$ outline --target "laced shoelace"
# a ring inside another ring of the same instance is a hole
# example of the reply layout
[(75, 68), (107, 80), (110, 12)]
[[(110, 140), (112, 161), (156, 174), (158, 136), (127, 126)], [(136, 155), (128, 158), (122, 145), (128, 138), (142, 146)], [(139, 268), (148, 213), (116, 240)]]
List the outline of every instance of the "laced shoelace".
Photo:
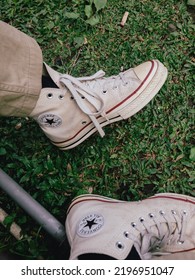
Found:
[(132, 234), (128, 234), (128, 238), (134, 241), (134, 245), (136, 249), (140, 255), (142, 259), (151, 259), (152, 256), (166, 255), (171, 253), (159, 249), (170, 243), (171, 244), (176, 242), (180, 244), (184, 243), (187, 218), (186, 210), (182, 212), (181, 217), (175, 212), (177, 211), (172, 210), (172, 214), (174, 218), (174, 222), (167, 219), (165, 214), (162, 210), (161, 216), (162, 215), (165, 221), (164, 223), (159, 223), (153, 214), (149, 214), (150, 218), (154, 220), (156, 229), (157, 231), (157, 235), (152, 228), (148, 227), (143, 218), (140, 218), (140, 222), (142, 223), (144, 230), (140, 230), (135, 223), (132, 223), (132, 226), (139, 232), (139, 236)]
[[(93, 87), (97, 82), (105, 76), (105, 72), (101, 70), (91, 76), (76, 78), (70, 75), (66, 74), (61, 75), (60, 80), (61, 85), (69, 90), (72, 96), (76, 102), (78, 106), (91, 120), (101, 136), (103, 137), (105, 134), (103, 130), (96, 117), (101, 116), (105, 118), (109, 123), (109, 119), (108, 119), (104, 109), (105, 109), (104, 100), (100, 95)], [(110, 82), (113, 88), (117, 88), (121, 80), (124, 85), (128, 83), (125, 79), (123, 73), (121, 73), (117, 76), (111, 76)], [(94, 113), (87, 105), (87, 101), (95, 110)], [(107, 89), (102, 89), (102, 92), (106, 93)], [(88, 82), (91, 82), (94, 81), (90, 87)]]

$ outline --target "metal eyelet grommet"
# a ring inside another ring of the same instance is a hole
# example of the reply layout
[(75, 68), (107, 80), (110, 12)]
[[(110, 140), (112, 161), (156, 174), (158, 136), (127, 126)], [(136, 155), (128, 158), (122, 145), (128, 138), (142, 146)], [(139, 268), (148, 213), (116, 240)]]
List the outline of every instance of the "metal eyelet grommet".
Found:
[(180, 245), (181, 245), (185, 242), (180, 240), (179, 240), (176, 242)]
[(132, 227), (136, 227), (136, 223), (134, 222), (132, 222), (131, 225)]
[(83, 96), (80, 97), (83, 99), (85, 99), (85, 97)]
[(162, 210), (159, 211), (160, 215), (165, 215), (165, 212)]
[(125, 249), (124, 248), (124, 244), (123, 243), (118, 241), (116, 244), (116, 247), (121, 250)]
[(83, 126), (84, 125), (87, 124), (87, 121), (82, 121)]
[(124, 234), (125, 238), (129, 238), (129, 233), (130, 232), (126, 231), (122, 234)]
[(185, 210), (183, 210), (183, 214), (186, 215), (187, 215), (187, 211)]
[(53, 94), (52, 93), (48, 93), (47, 95), (47, 99), (48, 97), (49, 99), (53, 97)]
[(143, 217), (140, 217), (139, 219), (142, 224), (145, 220)]
[(61, 101), (64, 97), (63, 95), (59, 95), (58, 97)]
[(154, 214), (152, 213), (150, 213), (148, 214), (150, 218), (154, 218)]
[(176, 215), (176, 211), (175, 210), (171, 210), (171, 213), (174, 215)]
[(74, 100), (74, 97), (72, 96), (71, 95), (70, 99)]

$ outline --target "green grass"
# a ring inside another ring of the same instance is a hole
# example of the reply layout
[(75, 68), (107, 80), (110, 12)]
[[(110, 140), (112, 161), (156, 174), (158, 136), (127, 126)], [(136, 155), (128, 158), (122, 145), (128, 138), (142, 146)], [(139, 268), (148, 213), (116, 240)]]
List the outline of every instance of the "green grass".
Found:
[[(0, 141), (1, 167), (21, 185), (27, 191), (63, 223), (67, 207), (75, 196), (88, 192), (125, 200), (135, 200), (142, 199), (159, 192), (173, 192), (195, 196), (194, 175), (194, 110), (193, 106), (195, 69), (194, 44), (195, 27), (189, 13), (185, 1), (163, 0), (122, 1), (110, 0), (103, 10), (99, 12), (100, 20), (99, 24), (92, 26), (86, 23), (84, 8), (86, 1), (49, 1), (33, 0), (8, 1), (2, 0), (0, 11), (2, 20), (13, 25), (36, 39), (39, 43), (43, 51), (45, 61), (51, 66), (60, 71), (69, 73), (74, 76), (90, 75), (103, 68), (107, 75), (117, 74), (122, 69), (133, 67), (149, 59), (155, 58), (160, 60), (168, 68), (169, 74), (167, 81), (156, 97), (140, 112), (128, 120), (113, 124), (105, 128), (106, 135), (102, 140), (97, 133), (75, 149), (63, 152), (52, 146), (34, 121), (30, 119), (14, 118), (0, 118), (1, 137)], [(36, 259), (40, 256), (46, 259), (56, 258), (56, 253), (50, 251), (50, 242), (41, 228), (5, 194), (0, 191), (0, 204), (22, 228), (27, 237), (19, 243), (0, 225), (0, 251), (7, 250), (15, 253), (26, 259)], [(123, 29), (119, 24), (123, 15), (126, 10), (130, 12), (128, 20)], [(79, 13), (80, 17), (74, 20), (65, 18), (65, 12)], [(15, 129), (18, 122), (22, 125), (20, 129)], [(83, 38), (87, 39), (87, 44), (83, 43)]]

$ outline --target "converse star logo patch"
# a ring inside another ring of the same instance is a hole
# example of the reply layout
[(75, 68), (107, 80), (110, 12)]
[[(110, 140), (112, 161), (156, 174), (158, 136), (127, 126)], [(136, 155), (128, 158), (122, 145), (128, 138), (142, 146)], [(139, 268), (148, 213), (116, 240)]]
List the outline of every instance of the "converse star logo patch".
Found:
[(77, 230), (77, 234), (82, 237), (88, 237), (94, 235), (103, 227), (104, 223), (104, 219), (102, 215), (96, 213), (92, 213), (87, 215), (79, 222)]
[(52, 114), (46, 114), (42, 115), (38, 117), (38, 121), (40, 125), (43, 125), (47, 127), (58, 127), (62, 124), (62, 120), (59, 116)]

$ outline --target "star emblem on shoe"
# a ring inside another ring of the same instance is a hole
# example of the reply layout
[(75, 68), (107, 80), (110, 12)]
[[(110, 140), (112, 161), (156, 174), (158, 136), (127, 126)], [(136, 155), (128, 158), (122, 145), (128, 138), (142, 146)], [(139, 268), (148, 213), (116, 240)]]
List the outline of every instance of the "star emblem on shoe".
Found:
[(104, 219), (102, 215), (96, 213), (92, 213), (85, 216), (85, 217), (81, 219), (78, 225), (77, 230), (77, 234), (81, 237), (89, 237), (89, 236), (97, 234), (102, 227), (103, 227), (104, 223)]
[(38, 120), (39, 124), (43, 126), (50, 127), (50, 128), (52, 127), (56, 128), (54, 127), (58, 127), (62, 124), (62, 120), (59, 116), (52, 114), (44, 114), (40, 116), (39, 116)]
[(51, 125), (56, 123), (54, 119), (55, 118), (49, 119), (46, 118), (46, 124), (47, 122), (50, 126)]
[(92, 220), (87, 220), (87, 224), (83, 227), (89, 227), (90, 230), (93, 226), (94, 225), (98, 224), (95, 222), (95, 218)]

